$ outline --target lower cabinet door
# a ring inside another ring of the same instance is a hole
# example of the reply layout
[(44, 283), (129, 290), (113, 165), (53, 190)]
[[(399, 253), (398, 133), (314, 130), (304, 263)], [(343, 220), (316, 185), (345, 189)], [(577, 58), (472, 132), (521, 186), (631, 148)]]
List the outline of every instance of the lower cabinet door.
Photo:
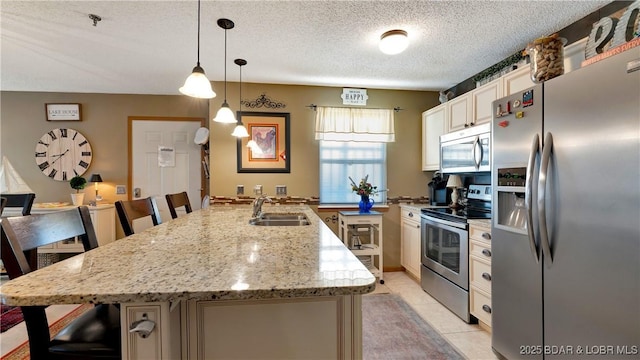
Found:
[(471, 307), (470, 311), (476, 318), (491, 327), (491, 314), (492, 310), (491, 305), (491, 297), (485, 292), (477, 288), (472, 287), (470, 293), (470, 303)]

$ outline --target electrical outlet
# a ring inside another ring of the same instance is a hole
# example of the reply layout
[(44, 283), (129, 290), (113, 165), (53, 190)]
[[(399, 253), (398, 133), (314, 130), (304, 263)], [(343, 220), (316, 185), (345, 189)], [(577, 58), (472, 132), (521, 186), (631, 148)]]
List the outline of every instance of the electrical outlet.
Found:
[(236, 194), (239, 195), (243, 195), (244, 193), (244, 185), (237, 185), (236, 188)]
[(257, 195), (262, 195), (262, 189), (263, 189), (262, 185), (255, 185), (254, 188), (254, 194)]
[(286, 185), (276, 185), (276, 195), (279, 196), (286, 196), (287, 194), (287, 189)]
[(126, 186), (124, 185), (117, 185), (116, 188), (116, 194), (126, 194)]

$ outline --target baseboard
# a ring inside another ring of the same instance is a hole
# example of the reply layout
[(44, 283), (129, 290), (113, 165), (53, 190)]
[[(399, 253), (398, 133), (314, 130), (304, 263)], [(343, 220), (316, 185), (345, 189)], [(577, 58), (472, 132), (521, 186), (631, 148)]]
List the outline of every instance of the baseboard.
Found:
[(403, 267), (401, 266), (399, 267), (383, 267), (383, 272), (400, 272), (405, 271)]

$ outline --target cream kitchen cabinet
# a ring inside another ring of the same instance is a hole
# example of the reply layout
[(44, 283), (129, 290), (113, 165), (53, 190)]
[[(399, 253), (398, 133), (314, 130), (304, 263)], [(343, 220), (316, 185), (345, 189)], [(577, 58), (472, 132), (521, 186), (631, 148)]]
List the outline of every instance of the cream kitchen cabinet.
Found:
[(491, 329), (491, 314), (492, 310), (491, 299), (491, 237), (490, 222), (487, 220), (469, 220), (469, 237), (470, 241), (469, 252), (470, 309), (470, 313), (478, 319), (482, 326), (488, 329)]
[(420, 218), (420, 208), (418, 207), (401, 206), (401, 264), (410, 275), (420, 281), (421, 267), (421, 241)]
[(493, 115), (492, 106), (492, 102), (502, 97), (502, 84), (501, 79), (496, 79), (476, 89), (471, 92), (472, 106), (472, 116), (471, 125), (477, 125), (490, 122)]
[(518, 92), (531, 87), (536, 84), (531, 80), (530, 75), (530, 66), (522, 66), (522, 67), (511, 72), (501, 77), (500, 79), (502, 82), (502, 96), (507, 96)]
[(422, 115), (422, 171), (432, 171), (440, 169), (440, 148), (439, 137), (447, 132), (446, 121), (447, 108), (446, 103), (426, 111)]
[(447, 107), (447, 127), (449, 132), (460, 130), (472, 125), (471, 112), (472, 111), (470, 93), (466, 93), (445, 103)]

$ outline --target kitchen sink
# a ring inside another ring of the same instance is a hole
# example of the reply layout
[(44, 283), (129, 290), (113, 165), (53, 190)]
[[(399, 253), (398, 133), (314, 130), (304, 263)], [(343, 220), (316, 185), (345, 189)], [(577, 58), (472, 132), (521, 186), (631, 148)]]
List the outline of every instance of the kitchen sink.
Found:
[(264, 213), (258, 218), (254, 218), (249, 220), (249, 225), (264, 226), (297, 226), (310, 225), (310, 221), (304, 213)]

